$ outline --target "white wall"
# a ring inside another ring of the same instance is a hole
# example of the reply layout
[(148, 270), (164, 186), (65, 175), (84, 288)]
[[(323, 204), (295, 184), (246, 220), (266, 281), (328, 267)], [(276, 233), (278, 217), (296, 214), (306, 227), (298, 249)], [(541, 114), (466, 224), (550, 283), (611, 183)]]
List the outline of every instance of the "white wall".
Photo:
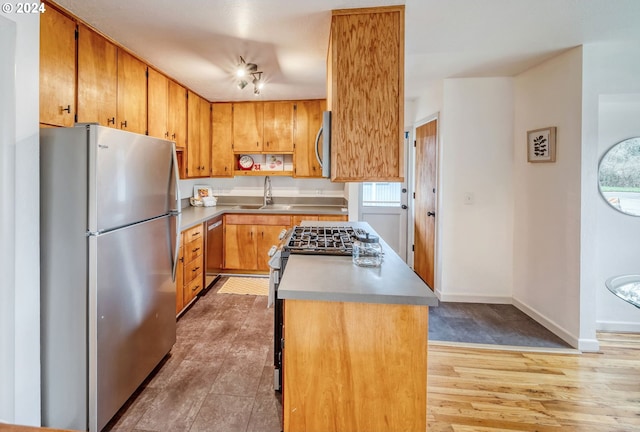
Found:
[(640, 310), (613, 297), (606, 289), (604, 282), (608, 277), (626, 273), (640, 273), (640, 218), (619, 214), (605, 204), (599, 194), (597, 187), (597, 165), (604, 152), (615, 142), (631, 136), (640, 136), (640, 127), (637, 101), (640, 90), (640, 48), (637, 43), (599, 43), (584, 45), (583, 114), (583, 163), (582, 167), (583, 189), (582, 197), (583, 229), (583, 243), (582, 306), (583, 313), (581, 330), (591, 332), (597, 329), (616, 331), (640, 331)]
[[(578, 346), (580, 326), (580, 284), (581, 154), (582, 48), (574, 48), (515, 77), (514, 166), (514, 215), (513, 296), (515, 304), (574, 346)], [(528, 163), (526, 151), (526, 131), (548, 126), (557, 126), (557, 155), (555, 163)]]
[[(444, 83), (440, 138), (441, 181), (438, 213), (439, 227), (439, 241), (441, 254), (440, 283), (436, 282), (436, 290), (443, 301), (456, 301), (510, 303), (512, 291), (513, 203), (512, 177), (513, 145), (513, 83), (511, 78), (471, 78), (467, 79), (447, 79)], [(472, 194), (473, 200), (472, 204), (465, 204), (465, 194)]]
[[(603, 281), (612, 276), (624, 274), (640, 274), (640, 218), (623, 214), (612, 208), (602, 199), (597, 205), (596, 220), (597, 225), (596, 236), (596, 245), (597, 260), (595, 281), (601, 281), (596, 291), (597, 307), (597, 328), (601, 330), (640, 332), (640, 309), (616, 297), (605, 288)], [(640, 135), (640, 94), (625, 95), (600, 95), (599, 111), (598, 154), (601, 156), (613, 145), (628, 138)]]
[[(0, 68), (0, 228), (0, 273), (2, 280), (0, 284), (0, 419), (10, 422), (40, 426), (40, 416), (39, 249), (39, 148), (39, 16), (35, 14), (22, 15), (0, 13), (0, 57), (2, 61)], [(14, 7), (17, 2), (9, 1)], [(12, 37), (15, 33), (15, 44)]]

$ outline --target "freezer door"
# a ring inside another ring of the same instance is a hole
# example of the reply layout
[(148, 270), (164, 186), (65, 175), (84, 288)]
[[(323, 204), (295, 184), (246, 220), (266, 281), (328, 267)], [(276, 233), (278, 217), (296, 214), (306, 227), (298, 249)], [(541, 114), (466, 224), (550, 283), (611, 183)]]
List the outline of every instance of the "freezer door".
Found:
[(173, 142), (110, 128), (93, 125), (88, 127), (89, 141), (89, 232), (102, 232), (166, 214), (175, 207), (170, 192), (173, 186)]
[(91, 431), (100, 431), (155, 367), (170, 350), (176, 339), (175, 296), (175, 286), (172, 280), (170, 217), (163, 217), (89, 238), (89, 423)]

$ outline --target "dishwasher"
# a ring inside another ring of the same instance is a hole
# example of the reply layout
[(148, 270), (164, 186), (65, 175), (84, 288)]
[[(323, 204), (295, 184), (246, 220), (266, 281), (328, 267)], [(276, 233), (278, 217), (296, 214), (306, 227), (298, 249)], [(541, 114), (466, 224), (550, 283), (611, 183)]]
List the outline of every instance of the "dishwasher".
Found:
[(205, 256), (206, 262), (206, 281), (205, 285), (208, 289), (219, 279), (223, 265), (223, 225), (222, 216), (218, 216), (218, 217), (210, 219), (206, 222), (206, 252)]

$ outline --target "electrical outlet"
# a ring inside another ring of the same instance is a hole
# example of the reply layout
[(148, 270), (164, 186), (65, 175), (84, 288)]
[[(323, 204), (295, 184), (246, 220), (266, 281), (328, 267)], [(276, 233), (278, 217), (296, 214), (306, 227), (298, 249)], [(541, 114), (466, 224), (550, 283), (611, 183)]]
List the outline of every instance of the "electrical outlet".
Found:
[(474, 194), (471, 192), (465, 192), (464, 195), (464, 203), (465, 205), (469, 205), (474, 204)]

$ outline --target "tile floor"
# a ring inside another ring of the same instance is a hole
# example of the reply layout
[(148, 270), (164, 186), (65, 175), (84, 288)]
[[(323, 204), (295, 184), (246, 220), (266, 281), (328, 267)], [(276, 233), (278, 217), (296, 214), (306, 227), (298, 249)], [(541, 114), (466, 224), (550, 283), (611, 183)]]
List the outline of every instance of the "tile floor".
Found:
[(519, 346), (542, 348), (571, 348), (567, 343), (512, 305), (504, 304), (489, 304), (441, 302), (438, 307), (430, 308), (429, 321), (429, 339), (441, 341)]
[(266, 308), (267, 296), (216, 294), (215, 290), (223, 284), (220, 280), (178, 320), (176, 343), (168, 356), (111, 421), (103, 431), (150, 432), (154, 431), (227, 432), (281, 432), (281, 404), (273, 388), (272, 337), (273, 333), (272, 310)]

